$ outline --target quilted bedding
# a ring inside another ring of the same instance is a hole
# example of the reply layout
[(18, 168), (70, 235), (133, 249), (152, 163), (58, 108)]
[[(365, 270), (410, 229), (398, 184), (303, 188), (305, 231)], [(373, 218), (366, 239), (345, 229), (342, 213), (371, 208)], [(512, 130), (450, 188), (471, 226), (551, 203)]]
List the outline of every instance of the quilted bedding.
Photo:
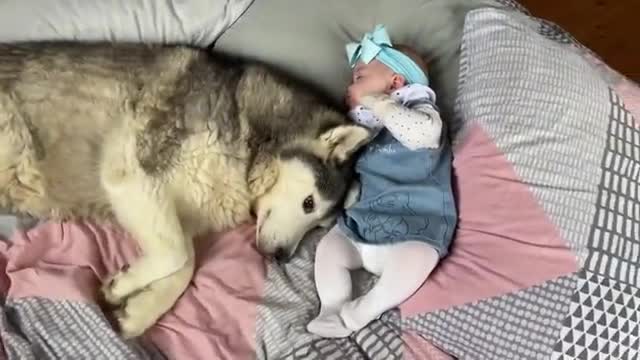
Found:
[[(462, 125), (454, 137), (456, 191), (460, 220), (451, 254), (411, 299), (347, 339), (321, 339), (306, 333), (303, 326), (316, 313), (318, 304), (313, 284), (313, 254), (320, 232), (308, 237), (295, 260), (284, 266), (264, 262), (254, 249), (251, 224), (227, 233), (211, 235), (199, 253), (197, 275), (177, 305), (142, 339), (126, 343), (116, 335), (94, 298), (100, 280), (138, 254), (133, 242), (119, 228), (88, 223), (43, 223), (25, 232), (20, 231), (0, 247), (0, 291), (5, 299), (0, 314), (0, 334), (7, 359), (315, 359), (638, 359), (640, 346), (640, 123), (640, 89), (605, 64), (556, 25), (527, 15), (515, 2), (503, 1), (504, 7), (476, 9), (466, 16), (462, 41), (456, 119)], [(362, 272), (355, 278), (363, 291), (374, 280)]]

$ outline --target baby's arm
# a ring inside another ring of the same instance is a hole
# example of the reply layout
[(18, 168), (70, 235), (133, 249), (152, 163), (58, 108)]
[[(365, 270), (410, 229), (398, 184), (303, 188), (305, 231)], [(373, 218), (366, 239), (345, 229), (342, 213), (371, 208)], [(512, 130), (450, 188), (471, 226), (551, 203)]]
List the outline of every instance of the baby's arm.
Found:
[(442, 121), (439, 113), (433, 105), (429, 103), (419, 104), (411, 108), (406, 107), (396, 102), (389, 95), (377, 95), (373, 96), (366, 96), (361, 99), (362, 105), (368, 108), (381, 120), (384, 125), (398, 141), (408, 148), (414, 150), (422, 148), (436, 148), (440, 146), (440, 141), (442, 129)]

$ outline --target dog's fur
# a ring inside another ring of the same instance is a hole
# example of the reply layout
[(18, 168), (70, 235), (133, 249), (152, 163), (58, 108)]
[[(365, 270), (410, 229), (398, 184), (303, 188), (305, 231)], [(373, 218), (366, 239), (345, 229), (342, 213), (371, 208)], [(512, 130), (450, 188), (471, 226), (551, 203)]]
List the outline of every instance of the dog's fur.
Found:
[(0, 45), (0, 206), (42, 218), (64, 219), (81, 217), (116, 220), (132, 234), (143, 250), (143, 256), (129, 268), (115, 275), (102, 289), (107, 301), (121, 306), (116, 315), (124, 336), (139, 336), (173, 305), (189, 283), (194, 269), (193, 236), (212, 230), (224, 230), (257, 217), (257, 247), (263, 253), (286, 258), (292, 255), (305, 232), (330, 220), (335, 208), (343, 201), (351, 174), (350, 157), (369, 138), (368, 130), (348, 123), (346, 118), (307, 90), (257, 64), (231, 62), (204, 51), (187, 48), (123, 44), (36, 43)]

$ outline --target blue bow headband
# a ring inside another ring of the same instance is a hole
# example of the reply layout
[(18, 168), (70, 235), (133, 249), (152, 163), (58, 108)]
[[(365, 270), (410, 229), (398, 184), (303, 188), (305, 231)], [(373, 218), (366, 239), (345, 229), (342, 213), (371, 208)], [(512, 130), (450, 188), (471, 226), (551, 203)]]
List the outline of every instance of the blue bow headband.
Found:
[(387, 66), (395, 72), (403, 76), (408, 83), (414, 83), (428, 86), (429, 84), (427, 76), (422, 70), (411, 58), (399, 51), (393, 48), (388, 33), (383, 25), (377, 25), (372, 33), (366, 33), (363, 37), (360, 43), (350, 43), (346, 45), (346, 51), (351, 68), (355, 67), (357, 62), (361, 61), (366, 64), (375, 59)]

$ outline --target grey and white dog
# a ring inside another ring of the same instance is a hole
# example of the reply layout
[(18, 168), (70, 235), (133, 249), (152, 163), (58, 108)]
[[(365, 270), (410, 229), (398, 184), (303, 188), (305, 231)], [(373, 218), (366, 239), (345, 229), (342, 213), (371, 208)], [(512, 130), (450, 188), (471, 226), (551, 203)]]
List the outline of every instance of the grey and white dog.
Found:
[(351, 174), (350, 158), (371, 136), (367, 130), (349, 123), (344, 115), (304, 88), (260, 65), (230, 62), (202, 50), (179, 47), (120, 44), (37, 43), (0, 45), (0, 206), (42, 218), (65, 219), (78, 217), (116, 220), (135, 237), (144, 253), (141, 258), (107, 282), (101, 289), (107, 301), (120, 307), (115, 314), (124, 337), (139, 336), (171, 307), (189, 284), (194, 270), (193, 237), (204, 232), (225, 230), (257, 217), (257, 248), (266, 255), (289, 258), (307, 231), (330, 221), (346, 195)]

